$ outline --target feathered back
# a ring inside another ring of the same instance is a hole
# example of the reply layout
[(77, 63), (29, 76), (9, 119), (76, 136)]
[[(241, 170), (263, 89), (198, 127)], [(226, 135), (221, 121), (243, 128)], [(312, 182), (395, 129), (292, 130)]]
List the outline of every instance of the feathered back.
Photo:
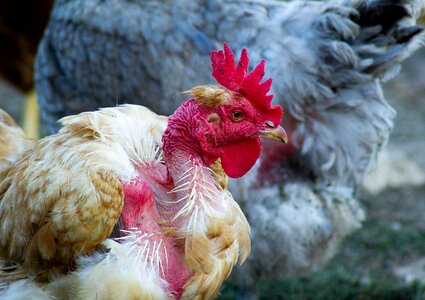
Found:
[[(121, 182), (127, 182), (137, 175), (136, 167), (145, 163), (159, 163), (160, 155), (161, 135), (167, 123), (166, 118), (160, 117), (145, 108), (137, 106), (111, 108), (61, 119), (63, 127), (57, 135), (47, 137), (35, 143), (23, 153), (14, 153), (18, 158), (13, 164), (9, 164), (0, 178), (0, 252), (2, 257), (29, 264), (30, 270), (48, 268), (43, 264), (54, 257), (60, 257), (65, 263), (75, 255), (75, 251), (88, 251), (97, 243), (108, 237), (116, 223), (123, 201)], [(96, 240), (82, 239), (87, 237), (87, 229), (84, 225), (87, 219), (87, 214), (91, 215), (89, 226), (99, 225)], [(100, 209), (103, 202), (108, 202), (101, 214), (86, 208), (92, 205)], [(13, 137), (10, 130), (8, 138), (18, 145), (20, 136)], [(12, 124), (9, 119), (2, 128), (11, 128), (19, 133), (18, 129), (6, 124)], [(77, 228), (76, 232), (65, 234)], [(76, 203), (85, 206), (84, 210)]]
[(161, 137), (167, 125), (167, 117), (158, 115), (144, 107), (136, 105), (123, 105), (119, 107), (104, 108), (94, 112), (88, 112), (73, 116), (65, 117), (60, 120), (62, 127), (59, 133), (63, 135), (84, 140), (89, 140), (101, 142), (107, 142), (113, 149), (108, 156), (111, 156), (110, 164), (121, 179), (132, 179), (136, 174), (135, 166), (144, 164), (159, 159), (162, 144)]

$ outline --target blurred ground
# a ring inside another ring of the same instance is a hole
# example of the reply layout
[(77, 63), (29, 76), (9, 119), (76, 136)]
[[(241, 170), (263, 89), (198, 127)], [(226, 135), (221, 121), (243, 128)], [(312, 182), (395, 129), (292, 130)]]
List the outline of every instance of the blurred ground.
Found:
[[(375, 195), (364, 192), (361, 196), (369, 217), (362, 228), (345, 241), (339, 254), (326, 268), (311, 275), (292, 279), (261, 282), (262, 299), (425, 299), (425, 185), (405, 186), (388, 188)], [(394, 130), (388, 146), (389, 152), (388, 159), (391, 161), (401, 156), (409, 160), (420, 171), (425, 173), (425, 51), (424, 49), (404, 63), (402, 71), (396, 78), (385, 85), (385, 96), (398, 112)], [(19, 123), (23, 112), (24, 94), (20, 93), (4, 82), (0, 82), (0, 108), (7, 110)], [(221, 299), (234, 299), (238, 288), (228, 285), (224, 287)], [(385, 167), (379, 176), (387, 175), (390, 179), (403, 173), (397, 170)], [(415, 281), (422, 281), (422, 285)]]
[(425, 76), (425, 51), (423, 49), (404, 63), (402, 71), (397, 78), (385, 85), (385, 93), (387, 98), (397, 111), (396, 125), (392, 134), (390, 142), (390, 146), (403, 150), (408, 156), (415, 161), (425, 170)]

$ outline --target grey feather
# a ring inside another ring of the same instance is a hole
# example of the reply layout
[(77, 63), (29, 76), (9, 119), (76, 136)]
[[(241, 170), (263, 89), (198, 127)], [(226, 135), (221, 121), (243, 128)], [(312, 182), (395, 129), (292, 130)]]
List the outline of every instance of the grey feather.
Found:
[[(252, 233), (252, 252), (247, 261), (233, 272), (231, 279), (243, 286), (255, 286), (258, 277), (274, 276), (279, 277), (305, 273), (316, 269), (321, 266), (334, 255), (343, 237), (361, 227), (361, 223), (366, 216), (363, 209), (354, 197), (352, 189), (324, 183), (314, 185), (307, 182), (292, 181), (282, 186), (276, 185), (250, 190), (249, 186), (255, 184), (255, 176), (250, 176), (236, 182), (232, 182), (232, 189), (243, 204), (248, 218), (254, 226)], [(243, 190), (243, 194), (236, 192)]]

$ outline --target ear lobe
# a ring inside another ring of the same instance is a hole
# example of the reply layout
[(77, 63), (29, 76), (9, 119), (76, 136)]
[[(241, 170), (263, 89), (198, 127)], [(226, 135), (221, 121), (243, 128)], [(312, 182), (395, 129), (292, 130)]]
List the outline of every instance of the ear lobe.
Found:
[(221, 161), (223, 169), (228, 176), (234, 178), (238, 178), (244, 175), (252, 168), (259, 157), (261, 152), (261, 143), (259, 138), (255, 137), (244, 141), (239, 143), (232, 144), (221, 147), (222, 149)]
[(215, 123), (217, 124), (221, 122), (221, 119), (217, 113), (211, 113), (208, 117), (208, 123)]

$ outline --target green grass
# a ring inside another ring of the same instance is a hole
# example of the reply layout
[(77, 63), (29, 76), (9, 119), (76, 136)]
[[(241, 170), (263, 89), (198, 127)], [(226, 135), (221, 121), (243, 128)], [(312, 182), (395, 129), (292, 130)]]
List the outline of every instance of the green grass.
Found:
[[(394, 282), (383, 280), (378, 276), (365, 279), (365, 278), (353, 272), (344, 266), (337, 266), (332, 263), (329, 267), (312, 275), (304, 277), (299, 277), (282, 280), (277, 279), (260, 282), (260, 291), (261, 299), (268, 300), (272, 299), (279, 300), (330, 300), (334, 299), (343, 300), (355, 299), (362, 300), (373, 300), (377, 299), (390, 300), (402, 299), (411, 300), (416, 300), (425, 299), (425, 286), (415, 282), (407, 285), (402, 283), (393, 284)], [(238, 287), (230, 285), (226, 285), (223, 290), (220, 299), (227, 300), (235, 299)]]
[(417, 283), (407, 286), (396, 286), (389, 284), (383, 284), (378, 281), (370, 281), (367, 283), (363, 283), (361, 278), (355, 276), (343, 269), (328, 270), (317, 273), (311, 277), (290, 279), (286, 280), (273, 280), (266, 283), (262, 284), (261, 291), (262, 299), (287, 299), (291, 300), (308, 299), (364, 299), (423, 299), (424, 293), (424, 288)]
[[(389, 283), (384, 283), (378, 280), (370, 280), (366, 283), (360, 278), (343, 268), (331, 270), (324, 270), (308, 277), (293, 278), (285, 280), (278, 280), (262, 281), (260, 284), (260, 291), (261, 299), (268, 300), (272, 299), (279, 300), (314, 300), (330, 300), (334, 299), (343, 300), (349, 300), (353, 299), (364, 300), (380, 299), (387, 300), (405, 299), (412, 300), (419, 300), (425, 298), (425, 287), (415, 282), (409, 285), (396, 285)], [(237, 287), (227, 285), (223, 290), (220, 299), (229, 300), (236, 299)]]

